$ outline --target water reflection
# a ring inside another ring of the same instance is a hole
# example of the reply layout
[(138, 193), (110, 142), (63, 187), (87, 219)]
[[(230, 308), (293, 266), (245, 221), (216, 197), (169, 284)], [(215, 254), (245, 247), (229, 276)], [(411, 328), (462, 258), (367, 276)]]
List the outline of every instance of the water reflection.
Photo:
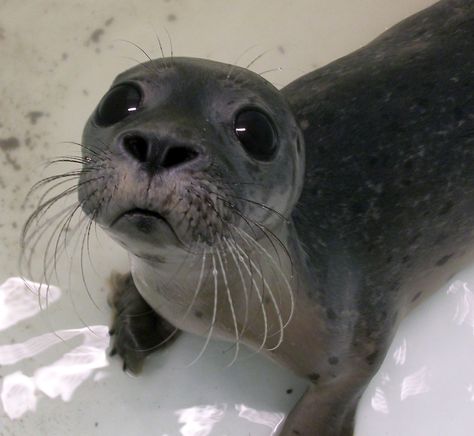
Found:
[(199, 406), (178, 410), (174, 413), (178, 416), (178, 423), (183, 424), (180, 430), (180, 434), (183, 436), (208, 436), (211, 432), (215, 424), (219, 422), (224, 416), (227, 407), (226, 403), (220, 407), (212, 405)]
[(427, 366), (424, 366), (414, 373), (404, 378), (402, 383), (401, 390), (401, 395), (400, 397), (402, 401), (410, 397), (431, 391), (427, 382), (428, 371)]
[(259, 410), (248, 407), (243, 404), (238, 404), (234, 406), (238, 413), (239, 417), (243, 418), (251, 422), (258, 424), (264, 425), (275, 431), (282, 422), (285, 416), (283, 413), (264, 411)]
[(405, 364), (407, 355), (407, 343), (406, 338), (404, 338), (401, 345), (397, 348), (393, 355), (395, 362), (395, 364), (401, 366)]
[(373, 396), (371, 400), (371, 405), (374, 410), (382, 413), (387, 414), (389, 413), (389, 409), (387, 399), (384, 392), (382, 388), (378, 387), (377, 387)]
[(33, 282), (17, 277), (11, 277), (4, 282), (0, 287), (0, 330), (5, 330), (24, 320), (32, 317), (38, 314), (44, 307), (57, 301), (61, 295), (61, 291), (58, 287), (45, 285)]
[[(225, 415), (229, 416), (228, 407), (227, 403), (219, 406), (211, 405), (197, 406), (179, 410), (174, 413), (178, 416), (178, 421), (182, 426), (179, 431), (182, 436), (206, 436), (210, 435), (216, 424), (222, 420)], [(276, 432), (279, 426), (283, 422), (285, 415), (283, 413), (258, 410), (247, 406), (243, 404), (235, 404), (234, 408), (239, 417), (253, 423), (265, 426), (272, 430), (272, 436)]]
[(20, 371), (5, 375), (1, 390), (1, 400), (4, 411), (12, 419), (18, 419), (28, 411), (34, 411), (40, 393), (52, 398), (60, 397), (64, 401), (69, 401), (78, 387), (91, 376), (94, 370), (107, 366), (106, 350), (109, 344), (108, 328), (104, 324), (87, 328), (62, 330), (32, 338), (24, 343), (4, 345), (0, 347), (0, 365), (11, 365), (36, 355), (49, 349), (53, 346), (81, 335), (83, 340), (81, 345), (75, 347), (52, 364), (43, 366), (36, 369), (31, 377)]
[(5, 413), (12, 419), (20, 419), (27, 411), (35, 411), (37, 403), (36, 387), (33, 379), (27, 376), (20, 371), (18, 371), (9, 375), (4, 379), (0, 397)]
[(462, 281), (457, 280), (452, 284), (449, 287), (447, 291), (448, 294), (453, 294), (457, 296), (457, 300), (456, 309), (454, 314), (453, 319), (456, 324), (461, 325), (465, 323), (469, 325), (473, 330), (474, 335), (474, 293), (469, 287), (467, 283)]
[(469, 398), (471, 402), (474, 402), (474, 386), (473, 384), (469, 384), (467, 388), (468, 394), (469, 394)]

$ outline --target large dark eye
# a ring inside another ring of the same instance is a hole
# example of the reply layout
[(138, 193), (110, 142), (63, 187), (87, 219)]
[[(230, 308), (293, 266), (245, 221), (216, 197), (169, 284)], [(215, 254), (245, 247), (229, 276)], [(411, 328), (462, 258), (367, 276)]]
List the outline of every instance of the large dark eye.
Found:
[(234, 127), (235, 133), (245, 150), (253, 157), (259, 160), (266, 161), (270, 160), (274, 155), (276, 151), (276, 136), (272, 124), (267, 116), (258, 110), (248, 109), (239, 113), (235, 120)]
[(96, 121), (98, 125), (105, 127), (117, 123), (138, 109), (142, 98), (140, 90), (136, 86), (129, 84), (122, 84), (112, 88), (102, 99), (99, 104), (96, 114)]

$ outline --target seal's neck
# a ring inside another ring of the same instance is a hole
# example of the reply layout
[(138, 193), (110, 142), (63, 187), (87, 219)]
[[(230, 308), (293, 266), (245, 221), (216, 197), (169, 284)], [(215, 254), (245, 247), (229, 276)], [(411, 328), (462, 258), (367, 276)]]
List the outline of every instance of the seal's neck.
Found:
[(197, 255), (187, 253), (182, 257), (170, 257), (164, 262), (145, 261), (136, 257), (131, 258), (134, 281), (141, 294), (158, 313), (178, 328), (197, 334), (206, 335), (249, 345), (255, 349), (275, 349), (282, 346), (285, 339), (285, 329), (291, 323), (297, 322), (295, 314), (298, 310), (298, 317), (304, 316), (304, 304), (298, 307), (306, 290), (300, 250), (292, 223), (285, 223), (255, 241), (245, 232), (235, 232), (233, 239), (223, 239), (220, 245)]

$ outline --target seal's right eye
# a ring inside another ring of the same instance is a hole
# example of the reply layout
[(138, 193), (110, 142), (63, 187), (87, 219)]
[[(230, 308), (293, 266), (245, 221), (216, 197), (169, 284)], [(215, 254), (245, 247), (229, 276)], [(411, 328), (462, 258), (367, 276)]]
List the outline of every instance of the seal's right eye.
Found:
[(96, 113), (96, 122), (99, 126), (106, 127), (114, 124), (122, 120), (139, 108), (142, 99), (142, 95), (138, 87), (131, 84), (122, 84), (116, 86), (109, 90), (107, 94), (103, 97), (98, 106)]

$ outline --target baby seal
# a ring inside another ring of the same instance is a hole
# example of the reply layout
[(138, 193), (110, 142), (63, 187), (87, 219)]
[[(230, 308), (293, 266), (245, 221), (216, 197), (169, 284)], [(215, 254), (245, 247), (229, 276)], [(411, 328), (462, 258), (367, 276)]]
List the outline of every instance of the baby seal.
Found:
[(352, 436), (357, 401), (383, 359), (400, 319), (411, 307), (473, 260), (474, 232), (474, 3), (470, 0), (444, 0), (399, 24), (365, 47), (278, 90), (256, 74), (242, 68), (201, 59), (165, 58), (144, 63), (119, 75), (86, 124), (83, 137), (83, 167), (78, 186), (79, 200), (84, 212), (130, 253), (131, 275), (116, 278), (111, 303), (115, 310), (114, 348), (129, 369), (138, 371), (145, 356), (182, 330), (213, 338), (217, 337), (234, 342), (234, 361), (242, 344), (257, 350), (309, 380), (311, 385), (283, 426), (282, 435)]

